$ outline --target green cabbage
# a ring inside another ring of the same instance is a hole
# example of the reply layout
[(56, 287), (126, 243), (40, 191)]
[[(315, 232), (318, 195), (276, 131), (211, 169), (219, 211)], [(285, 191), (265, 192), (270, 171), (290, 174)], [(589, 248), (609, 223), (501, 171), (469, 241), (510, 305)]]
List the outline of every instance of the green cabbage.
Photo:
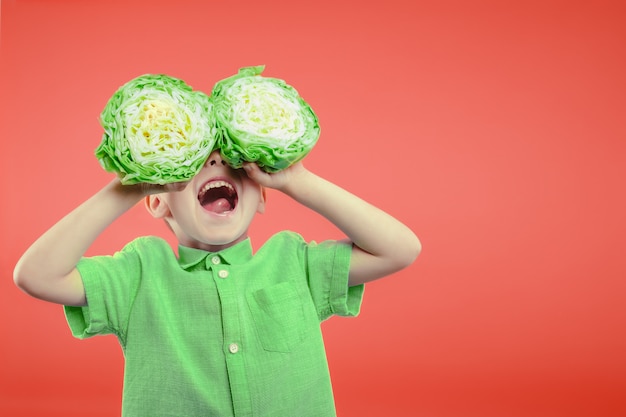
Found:
[(201, 169), (207, 157), (215, 147), (217, 140), (217, 126), (213, 115), (211, 101), (207, 95), (199, 91), (195, 91), (182, 80), (164, 75), (147, 74), (138, 77), (121, 86), (109, 100), (100, 116), (100, 121), (104, 131), (103, 138), (95, 153), (104, 169), (118, 174), (123, 184), (145, 183), (162, 184), (189, 180)]
[(244, 161), (255, 162), (267, 172), (275, 172), (285, 168), (305, 157), (313, 147), (319, 138), (320, 130), (317, 117), (309, 105), (301, 98), (296, 90), (282, 80), (261, 76), (264, 66), (241, 68), (237, 74), (215, 83), (211, 95), (218, 127), (220, 131), (219, 146), (223, 157), (232, 167), (240, 168)]

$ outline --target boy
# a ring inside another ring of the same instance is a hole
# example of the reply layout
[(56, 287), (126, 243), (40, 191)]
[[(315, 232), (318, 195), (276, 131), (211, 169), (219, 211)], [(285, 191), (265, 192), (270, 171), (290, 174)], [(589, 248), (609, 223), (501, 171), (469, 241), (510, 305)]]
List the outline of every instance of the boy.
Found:
[[(243, 169), (233, 169), (222, 160), (219, 149), (212, 152), (200, 172), (187, 183), (156, 186), (146, 184), (122, 185), (115, 179), (47, 231), (24, 254), (15, 267), (15, 284), (32, 296), (63, 305), (74, 336), (82, 338), (100, 334), (116, 334), (125, 354), (123, 416), (223, 416), (319, 417), (336, 415), (319, 322), (333, 315), (358, 315), (364, 283), (403, 269), (414, 261), (421, 248), (418, 238), (402, 223), (344, 190), (307, 170), (301, 162), (274, 174), (265, 173), (255, 164), (247, 163)], [(280, 232), (269, 239), (253, 256), (247, 230), (256, 213), (265, 210), (265, 187), (277, 189), (330, 220), (348, 236), (346, 241), (307, 243), (293, 232)], [(179, 241), (178, 257), (164, 240), (154, 237), (139, 237), (113, 256), (82, 257), (86, 250), (103, 229), (142, 199), (152, 216), (165, 220)]]

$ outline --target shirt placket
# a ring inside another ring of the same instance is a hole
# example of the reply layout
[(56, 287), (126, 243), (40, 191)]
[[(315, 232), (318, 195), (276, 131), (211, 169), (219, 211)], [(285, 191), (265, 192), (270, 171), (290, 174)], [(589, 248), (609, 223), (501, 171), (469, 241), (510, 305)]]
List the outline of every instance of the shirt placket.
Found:
[(224, 262), (220, 256), (212, 255), (207, 258), (207, 269), (211, 271), (219, 295), (222, 319), (223, 337), (223, 347), (233, 403), (234, 415), (240, 417), (252, 415), (251, 399), (245, 371), (245, 361), (246, 347), (242, 343), (242, 334), (239, 317), (238, 293), (231, 266)]

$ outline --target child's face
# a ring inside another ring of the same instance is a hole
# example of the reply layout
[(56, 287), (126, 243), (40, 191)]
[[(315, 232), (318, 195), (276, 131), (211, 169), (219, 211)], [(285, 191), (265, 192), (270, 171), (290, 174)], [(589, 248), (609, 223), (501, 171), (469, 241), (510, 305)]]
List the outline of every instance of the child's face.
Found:
[(263, 188), (249, 178), (243, 169), (233, 169), (223, 161), (218, 149), (210, 154), (204, 166), (182, 191), (161, 194), (148, 197), (147, 205), (153, 216), (165, 218), (183, 246), (213, 251), (218, 251), (246, 239), (248, 228), (256, 213), (264, 211), (265, 199)]

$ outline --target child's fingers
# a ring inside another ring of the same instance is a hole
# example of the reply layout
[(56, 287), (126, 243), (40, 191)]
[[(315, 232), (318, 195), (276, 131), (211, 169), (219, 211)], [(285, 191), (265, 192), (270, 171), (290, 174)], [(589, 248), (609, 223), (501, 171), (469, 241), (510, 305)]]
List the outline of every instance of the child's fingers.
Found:
[(186, 188), (189, 182), (187, 181), (185, 182), (179, 182), (164, 184), (165, 185), (146, 183), (140, 183), (132, 185), (125, 185), (129, 189), (136, 189), (140, 192), (145, 195), (156, 194), (171, 192), (181, 191)]
[(255, 163), (246, 162), (243, 166), (244, 169), (249, 178), (250, 178), (256, 182), (261, 183), (266, 182), (269, 175), (265, 172)]
[(177, 191), (181, 191), (185, 189), (189, 182), (190, 181), (187, 181), (183, 182), (178, 182), (166, 184), (162, 187), (168, 192)]

